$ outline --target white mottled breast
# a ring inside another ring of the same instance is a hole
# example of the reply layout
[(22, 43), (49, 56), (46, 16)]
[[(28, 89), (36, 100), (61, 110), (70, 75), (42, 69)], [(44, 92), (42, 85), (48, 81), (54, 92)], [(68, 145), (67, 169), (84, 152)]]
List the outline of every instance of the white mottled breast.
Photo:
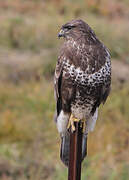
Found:
[[(63, 76), (65, 76), (67, 72), (67, 78), (71, 78), (76, 82), (83, 85), (91, 85), (89, 86), (96, 84), (96, 85), (103, 82), (104, 83), (106, 82), (108, 77), (111, 76), (111, 66), (110, 55), (107, 49), (105, 48), (107, 55), (105, 58), (105, 63), (98, 71), (91, 74), (87, 73), (89, 72), (89, 66), (87, 67), (85, 71), (80, 68), (82, 67), (75, 67), (75, 65), (71, 63), (71, 60), (65, 57), (64, 58), (63, 60), (64, 68)], [(78, 43), (76, 41), (70, 40), (66, 43), (70, 44), (69, 43), (77, 50), (77, 54), (84, 50), (85, 45), (84, 44), (78, 45)], [(81, 61), (85, 61), (85, 58), (89, 61), (88, 58), (84, 57), (82, 52), (82, 57)], [(90, 45), (89, 51), (92, 51), (92, 49)], [(94, 67), (91, 69), (94, 70)]]
[(107, 57), (106, 60), (105, 65), (98, 71), (92, 74), (87, 74), (87, 70), (83, 71), (83, 70), (80, 69), (82, 68), (76, 68), (72, 63), (71, 65), (69, 59), (65, 60), (64, 65), (64, 70), (63, 75), (64, 77), (67, 72), (71, 78), (75, 80), (73, 81), (80, 83), (78, 84), (86, 85), (84, 84), (89, 85), (94, 85), (95, 83), (99, 84), (101, 82), (106, 82), (108, 76), (111, 76), (111, 66), (109, 57)]

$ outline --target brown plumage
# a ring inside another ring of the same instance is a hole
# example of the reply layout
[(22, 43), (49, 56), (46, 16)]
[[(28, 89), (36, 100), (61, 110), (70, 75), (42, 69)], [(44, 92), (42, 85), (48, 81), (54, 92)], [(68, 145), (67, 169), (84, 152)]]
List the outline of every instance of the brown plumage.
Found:
[(57, 127), (62, 139), (61, 152), (61, 158), (66, 165), (68, 165), (69, 143), (69, 133), (67, 129), (69, 118), (72, 113), (76, 118), (80, 119), (85, 119), (87, 126), (85, 132), (83, 136), (83, 145), (82, 149), (83, 153), (82, 160), (86, 154), (85, 146), (88, 132), (93, 130), (98, 114), (98, 108), (100, 104), (105, 102), (108, 96), (110, 91), (111, 77), (111, 67), (110, 56), (108, 51), (106, 47), (100, 42), (91, 28), (84, 21), (80, 20), (72, 20), (72, 21), (63, 25), (59, 34), (59, 37), (64, 37), (64, 42), (61, 48), (56, 67), (55, 72), (55, 78), (54, 76), (55, 85), (56, 109), (56, 113), (55, 118), (57, 123)]

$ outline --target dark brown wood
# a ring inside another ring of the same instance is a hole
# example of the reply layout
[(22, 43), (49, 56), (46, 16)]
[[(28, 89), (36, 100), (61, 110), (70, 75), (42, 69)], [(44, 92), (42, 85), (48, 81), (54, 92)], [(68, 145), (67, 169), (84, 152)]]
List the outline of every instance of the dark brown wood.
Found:
[(70, 146), (69, 161), (68, 176), (68, 180), (81, 180), (81, 167), (82, 151), (82, 128), (80, 122), (75, 122), (75, 124), (76, 130), (74, 132), (70, 132)]

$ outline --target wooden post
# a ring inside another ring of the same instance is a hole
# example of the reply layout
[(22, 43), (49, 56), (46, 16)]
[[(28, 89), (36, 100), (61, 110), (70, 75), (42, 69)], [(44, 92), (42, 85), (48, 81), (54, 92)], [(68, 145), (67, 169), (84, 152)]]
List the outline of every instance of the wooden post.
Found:
[(70, 132), (70, 148), (69, 159), (68, 176), (68, 180), (81, 180), (81, 167), (82, 151), (82, 127), (80, 122), (75, 122), (75, 126), (76, 130), (74, 132)]

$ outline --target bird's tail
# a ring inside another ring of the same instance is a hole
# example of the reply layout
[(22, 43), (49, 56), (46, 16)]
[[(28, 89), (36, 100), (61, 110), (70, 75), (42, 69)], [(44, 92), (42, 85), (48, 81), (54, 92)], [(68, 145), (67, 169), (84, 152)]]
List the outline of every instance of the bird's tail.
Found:
[[(63, 163), (64, 163), (67, 167), (69, 163), (69, 159), (70, 145), (70, 133), (68, 132), (62, 137), (61, 138), (61, 144), (60, 153), (60, 157)], [(82, 145), (82, 162), (85, 157), (86, 157), (87, 153), (87, 134), (83, 134)]]

